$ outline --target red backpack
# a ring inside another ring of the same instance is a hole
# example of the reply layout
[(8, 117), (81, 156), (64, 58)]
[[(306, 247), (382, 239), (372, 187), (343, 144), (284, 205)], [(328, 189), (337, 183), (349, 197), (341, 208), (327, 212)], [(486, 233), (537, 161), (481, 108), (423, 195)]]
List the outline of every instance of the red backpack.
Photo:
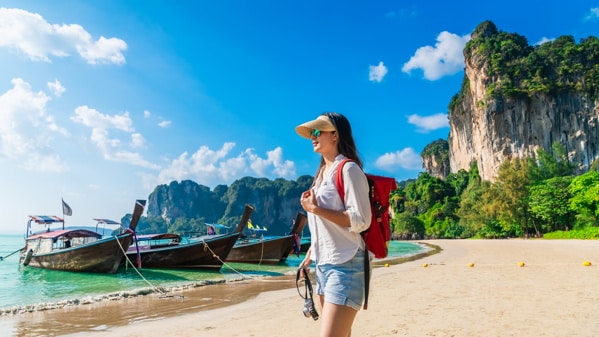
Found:
[[(387, 257), (390, 238), (389, 207), (389, 194), (398, 187), (394, 178), (366, 174), (370, 189), (369, 197), (371, 205), (372, 217), (370, 227), (362, 233), (365, 242), (368, 250), (377, 258), (382, 258)], [(343, 202), (345, 195), (343, 177), (343, 167), (346, 162), (351, 161), (351, 159), (344, 159), (338, 166), (336, 177), (336, 182), (337, 190)]]

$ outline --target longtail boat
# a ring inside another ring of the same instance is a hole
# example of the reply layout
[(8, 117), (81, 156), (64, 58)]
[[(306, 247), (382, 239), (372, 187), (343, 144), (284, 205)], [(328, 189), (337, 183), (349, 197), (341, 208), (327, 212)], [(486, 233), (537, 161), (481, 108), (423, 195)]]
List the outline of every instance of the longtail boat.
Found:
[(244, 212), (236, 229), (231, 233), (227, 234), (207, 235), (199, 236), (184, 242), (180, 235), (171, 233), (136, 235), (136, 243), (132, 244), (127, 252), (127, 259), (136, 266), (142, 268), (184, 268), (211, 270), (219, 270), (222, 266), (225, 259), (236, 242), (254, 210), (252, 206), (246, 204)]
[(300, 253), (300, 235), (306, 223), (307, 218), (305, 214), (298, 212), (290, 234), (281, 236), (255, 238), (243, 238), (239, 239), (227, 257), (226, 262), (236, 262), (266, 264), (277, 264), (285, 261), (291, 252)]
[[(32, 223), (48, 226), (46, 231), (30, 234), (25, 238), (25, 246), (20, 257), (20, 263), (26, 266), (45, 269), (80, 272), (115, 273), (119, 266), (127, 249), (133, 241), (133, 234), (145, 207), (146, 200), (137, 200), (134, 209), (129, 227), (119, 234), (103, 238), (101, 234), (87, 229), (64, 229), (64, 219), (56, 216), (31, 215), (27, 225), (27, 233), (30, 233)], [(56, 223), (63, 223), (63, 229), (53, 229), (49, 227)]]

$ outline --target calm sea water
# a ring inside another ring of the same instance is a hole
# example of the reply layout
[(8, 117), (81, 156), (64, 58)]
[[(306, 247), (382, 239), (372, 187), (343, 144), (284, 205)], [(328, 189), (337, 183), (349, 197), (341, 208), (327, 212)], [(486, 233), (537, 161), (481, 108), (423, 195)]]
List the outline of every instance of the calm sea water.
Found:
[[(132, 268), (123, 268), (114, 274), (78, 273), (46, 270), (19, 265), (19, 252), (0, 261), (0, 310), (16, 306), (43, 303), (51, 303), (60, 301), (134, 290), (139, 288), (158, 287), (168, 287), (188, 284), (211, 280), (224, 280), (232, 278), (239, 278), (243, 275), (250, 275), (273, 276), (294, 273), (304, 256), (290, 255), (286, 263), (273, 266), (235, 263), (228, 263), (219, 271), (161, 270), (140, 269), (143, 278)], [(0, 235), (0, 256), (4, 257), (24, 246), (24, 239), (22, 235)], [(393, 257), (398, 257), (416, 254), (426, 249), (418, 244), (395, 241), (391, 243), (389, 255)]]

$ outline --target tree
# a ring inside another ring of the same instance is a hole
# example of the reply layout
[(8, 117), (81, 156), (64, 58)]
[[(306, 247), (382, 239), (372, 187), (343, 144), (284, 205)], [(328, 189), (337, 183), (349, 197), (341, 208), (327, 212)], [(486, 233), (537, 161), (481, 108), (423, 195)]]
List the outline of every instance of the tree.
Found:
[(403, 239), (422, 238), (425, 232), (424, 223), (419, 219), (406, 213), (402, 213), (392, 219), (391, 222), (393, 230), (393, 233)]
[(531, 215), (535, 218), (541, 220), (539, 226), (544, 233), (559, 230), (569, 230), (574, 216), (568, 204), (570, 198), (570, 194), (568, 189), (573, 177), (567, 176), (565, 177), (556, 177), (548, 179), (530, 187), (530, 197), (529, 205)]
[[(529, 222), (528, 199), (529, 195), (528, 186), (530, 182), (531, 168), (531, 161), (528, 159), (515, 158), (505, 161), (500, 167), (499, 172), (495, 183), (491, 185), (486, 196), (489, 201), (487, 211), (494, 215), (506, 232), (521, 236), (526, 236), (530, 234)], [(534, 228), (535, 235), (540, 235), (538, 228)]]
[(483, 197), (487, 192), (490, 187), (490, 183), (479, 179), (475, 179), (469, 184), (462, 194), (459, 203), (459, 208), (456, 213), (459, 219), (459, 223), (469, 231), (473, 235), (478, 232), (487, 224), (491, 223), (494, 219), (486, 210), (486, 201)]
[(569, 161), (567, 152), (564, 147), (564, 146), (557, 142), (552, 143), (552, 151), (548, 152), (541, 148), (537, 149), (537, 159), (536, 166), (532, 166), (533, 181), (540, 181), (555, 177), (570, 176), (574, 174), (576, 167), (577, 166)]
[(569, 205), (571, 210), (577, 214), (577, 225), (583, 227), (588, 225), (597, 226), (598, 224), (599, 212), (599, 172), (595, 171), (589, 171), (572, 179), (572, 181), (569, 187), (569, 192), (571, 195), (570, 203)]

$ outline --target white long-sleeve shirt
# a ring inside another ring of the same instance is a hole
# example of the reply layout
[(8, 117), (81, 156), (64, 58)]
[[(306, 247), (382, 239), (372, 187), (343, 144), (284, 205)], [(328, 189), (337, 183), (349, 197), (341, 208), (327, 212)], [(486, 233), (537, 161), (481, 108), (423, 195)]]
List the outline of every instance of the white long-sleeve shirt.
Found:
[(326, 264), (340, 264), (348, 261), (354, 256), (359, 248), (364, 248), (364, 243), (360, 233), (369, 228), (372, 214), (369, 199), (369, 186), (365, 175), (359, 166), (354, 161), (346, 162), (343, 168), (343, 177), (345, 193), (345, 201), (341, 200), (335, 183), (338, 164), (347, 157), (338, 154), (330, 170), (322, 177), (318, 177), (313, 188), (318, 205), (325, 208), (348, 212), (350, 219), (350, 227), (343, 227), (312, 213), (308, 213), (308, 221), (311, 234), (311, 259), (319, 265)]

